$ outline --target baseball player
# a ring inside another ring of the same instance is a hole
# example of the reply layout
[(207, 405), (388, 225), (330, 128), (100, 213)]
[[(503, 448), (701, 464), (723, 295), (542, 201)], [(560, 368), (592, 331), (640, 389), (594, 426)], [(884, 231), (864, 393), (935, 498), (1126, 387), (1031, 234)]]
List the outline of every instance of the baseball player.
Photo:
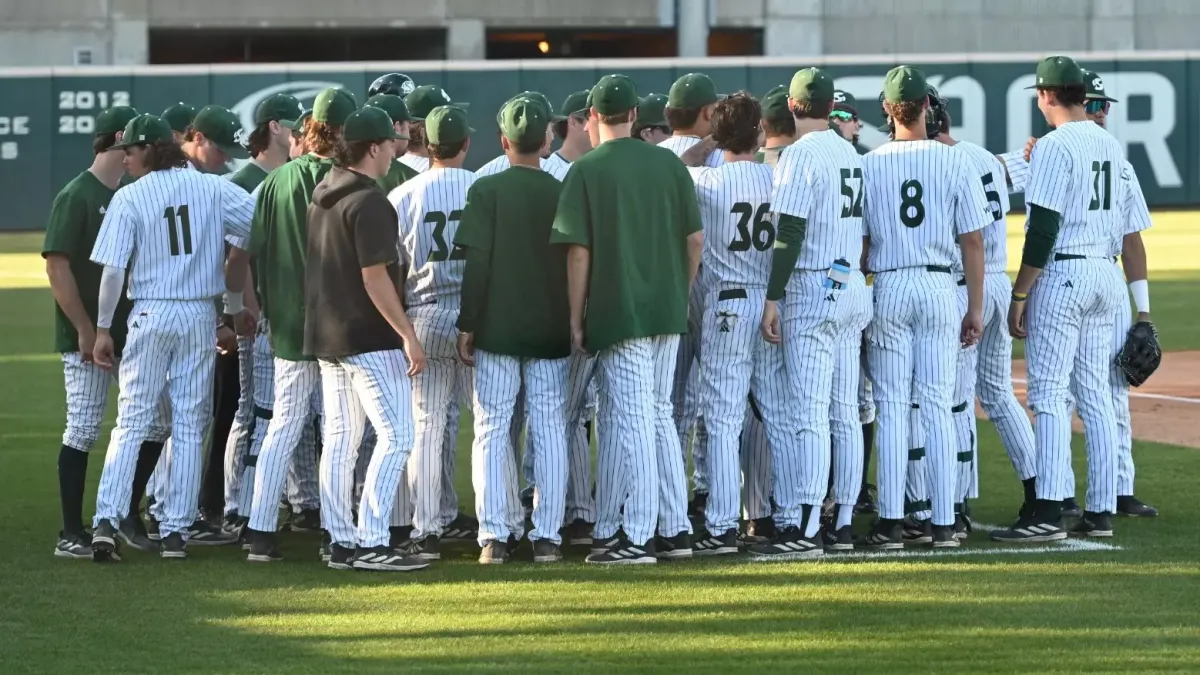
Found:
[[(982, 328), (983, 244), (980, 229), (994, 221), (982, 185), (967, 168), (963, 154), (928, 138), (926, 119), (929, 104), (926, 80), (919, 70), (903, 65), (888, 72), (884, 84), (884, 107), (895, 126), (894, 140), (867, 154), (862, 160), (865, 191), (863, 214), (868, 237), (865, 267), (875, 273), (874, 315), (868, 330), (868, 356), (878, 414), (879, 442), (879, 518), (864, 544), (880, 550), (903, 548), (901, 521), (904, 511), (905, 458), (909, 455), (910, 418), (915, 390), (925, 436), (932, 512), (932, 546), (958, 547), (954, 532), (955, 440), (952, 412), (958, 347), (977, 342)], [(954, 243), (957, 233), (968, 291), (968, 307), (959, 329), (956, 282), (950, 271), (957, 256)]]
[(568, 95), (560, 107), (558, 119), (551, 125), (554, 135), (560, 142), (560, 147), (547, 158), (543, 169), (562, 182), (571, 165), (590, 150), (592, 146), (587, 131), (587, 112), (586, 101), (588, 92), (584, 90)]
[[(287, 94), (275, 94), (261, 101), (254, 114), (255, 127), (248, 136), (247, 149), (252, 159), (226, 178), (249, 193), (253, 192), (269, 173), (289, 160), (291, 128), (303, 113), (303, 107), (297, 99)], [(239, 377), (239, 392), (236, 412), (229, 430), (225, 446), (224, 463), (224, 526), (227, 531), (239, 531), (246, 518), (240, 515), (239, 499), (242, 488), (242, 479), (254, 424), (254, 344), (257, 337), (238, 337), (237, 344), (237, 358)], [(256, 318), (260, 312), (251, 275), (243, 295), (243, 303)], [(215, 402), (215, 407), (220, 408), (220, 402)], [(218, 379), (222, 373), (218, 367)]]
[[(129, 262), (129, 297), (134, 301), (120, 373), (122, 395), (98, 494), (92, 555), (96, 561), (117, 560), (116, 525), (128, 515), (136, 455), (154, 415), (153, 411), (164, 386), (169, 387), (172, 407), (172, 452), (168, 466), (169, 488), (160, 525), (162, 558), (186, 558), (186, 538), (196, 513), (201, 471), (203, 430), (211, 399), (206, 380), (197, 381), (195, 374), (213, 371), (215, 319), (213, 299), (225, 290), (226, 313), (238, 315), (240, 328), (247, 329), (240, 296), (245, 274), (244, 243), (253, 213), (253, 199), (231, 182), (184, 168), (186, 160), (166, 123), (159, 118), (143, 114), (127, 123), (120, 146), (127, 152), (127, 164), (137, 181), (118, 192), (110, 204), (92, 253), (92, 261), (104, 266), (98, 296), (97, 335), (93, 355), (97, 365), (111, 369), (114, 364), (114, 344), (110, 329)], [(214, 136), (209, 139), (229, 155), (238, 155), (237, 148)], [(232, 245), (229, 264), (225, 265), (224, 241)], [(221, 283), (222, 268), (227, 269), (225, 285)]]
[(788, 85), (778, 85), (770, 90), (761, 100), (762, 118), (761, 124), (765, 141), (754, 159), (773, 168), (777, 165), (782, 152), (796, 140), (796, 131), (795, 120), (788, 105)]
[(382, 94), (391, 95), (403, 98), (414, 91), (416, 87), (415, 83), (411, 77), (404, 74), (393, 72), (381, 76), (375, 79), (367, 89), (367, 99)]
[[(702, 413), (708, 422), (709, 446), (706, 456), (709, 492), (704, 513), (707, 528), (697, 534), (693, 548), (696, 555), (737, 554), (740, 489), (739, 435), (749, 419), (747, 397), (753, 393), (770, 443), (748, 447), (780, 448), (780, 456), (798, 456), (798, 430), (789, 409), (792, 402), (781, 348), (760, 340), (754, 320), (762, 314), (775, 231), (769, 216), (772, 187), (772, 168), (752, 160), (758, 145), (761, 114), (758, 102), (744, 91), (718, 102), (712, 115), (713, 136), (724, 155), (720, 167), (693, 169), (704, 234), (703, 264), (711, 276), (703, 321), (700, 369)], [(749, 492), (753, 483), (748, 472), (745, 480)]]
[[(521, 98), (527, 98), (533, 100), (544, 107), (549, 119), (545, 132), (545, 142), (542, 147), (542, 154), (539, 158), (539, 168), (547, 170), (547, 158), (551, 153), (553, 138), (553, 123), (565, 120), (565, 116), (554, 113), (554, 109), (548, 98), (539, 92), (525, 91), (509, 99), (506, 104)], [(497, 174), (509, 168), (510, 160), (506, 153), (501, 155), (483, 165), (476, 173), (476, 177), (484, 177)], [(497, 126), (500, 126), (500, 115), (503, 111), (503, 105), (501, 111), (497, 113)], [(499, 138), (503, 139), (503, 129), (498, 130)]]
[(301, 156), (307, 152), (304, 140), (304, 135), (307, 123), (311, 118), (311, 110), (305, 110), (301, 116), (293, 124), (285, 124), (292, 132), (289, 145), (289, 159), (294, 159)]
[(665, 118), (665, 108), (667, 104), (667, 96), (659, 93), (650, 93), (640, 99), (638, 107), (638, 119), (632, 130), (632, 137), (654, 145), (660, 144), (671, 137), (671, 129)]
[(178, 143), (182, 143), (187, 130), (196, 116), (198, 111), (196, 107), (190, 104), (180, 102), (170, 106), (164, 110), (160, 117), (171, 127), (174, 140)]
[(857, 150), (862, 123), (858, 116), (856, 99), (851, 93), (838, 89), (834, 93), (834, 107), (830, 114), (829, 121), (831, 128), (835, 129), (844, 139), (850, 142)]
[[(318, 364), (303, 352), (305, 309), (304, 285), (307, 238), (306, 212), (316, 185), (329, 170), (345, 119), (357, 108), (352, 95), (345, 90), (332, 88), (322, 91), (315, 100), (312, 116), (304, 128), (309, 153), (291, 161), (270, 174), (257, 189), (258, 200), (249, 248), (255, 259), (260, 303), (274, 355), (274, 398), (261, 448), (255, 459), (254, 489), (245, 536), (250, 541), (260, 534), (273, 534), (278, 527), (279, 501), (294, 451), (320, 408)], [(330, 542), (327, 538), (321, 554), (324, 558)]]
[(378, 183), (385, 195), (389, 193), (404, 182), (415, 177), (418, 172), (399, 160), (406, 152), (410, 138), (409, 133), (412, 119), (402, 98), (396, 95), (388, 94), (375, 94), (367, 100), (366, 105), (379, 108), (385, 111), (392, 120), (396, 138), (392, 143), (396, 156), (387, 173)]
[[(597, 353), (601, 394), (612, 406), (613, 425), (624, 457), (622, 476), (606, 477), (598, 483), (599, 498), (611, 504), (625, 497), (621, 525), (613, 509), (600, 510), (590, 562), (602, 564), (655, 563), (658, 557), (690, 557), (692, 552), (683, 459), (672, 417), (670, 397), (680, 334), (687, 330), (688, 291), (699, 263), (703, 237), (693, 184), (686, 168), (672, 154), (629, 138), (639, 100), (632, 80), (623, 75), (608, 75), (593, 88), (589, 125), (597, 127), (599, 146), (577, 161), (564, 182), (551, 242), (567, 245), (568, 283), (573, 348)], [(656, 521), (662, 537), (654, 540)], [(587, 195), (607, 195), (602, 200)]]
[[(304, 352), (317, 356), (322, 374), (323, 408), (327, 411), (321, 465), (322, 514), (332, 542), (329, 567), (385, 571), (408, 571), (428, 567), (428, 561), (391, 551), (389, 525), (402, 469), (413, 442), (410, 377), (422, 371), (426, 359), (398, 295), (401, 265), (394, 211), (377, 185), (394, 160), (395, 123), (384, 110), (367, 105), (346, 117), (335, 165), (315, 188), (309, 209), (305, 287)], [(350, 516), (356, 454), (368, 418), (377, 438), (367, 471), (356, 531)], [(260, 533), (252, 543), (249, 559), (270, 561), (279, 557), (269, 536)], [(350, 565), (344, 564), (351, 549), (355, 550)]]
[(531, 439), (525, 454), (532, 456), (536, 493), (531, 536), (534, 563), (559, 561), (567, 476), (566, 406), (570, 355), (565, 249), (548, 244), (561, 184), (541, 169), (539, 158), (547, 143), (545, 131), (549, 116), (540, 100), (522, 96), (507, 103), (501, 111), (502, 144), (511, 167), (499, 174), (476, 180), (470, 188), (454, 244), (466, 251), (461, 309), (457, 321), (459, 358), (474, 369), (474, 410), (473, 479), (479, 523), (480, 563), (502, 564), (510, 554), (509, 546), (524, 535), (524, 512), (517, 499), (517, 470), (509, 432), (519, 391), (523, 389)]
[(431, 164), (426, 150), (428, 145), (425, 133), (425, 118), (437, 106), (454, 105), (466, 110), (467, 104), (453, 101), (445, 90), (435, 85), (422, 85), (413, 89), (409, 94), (405, 95), (405, 103), (412, 120), (409, 130), (410, 140), (404, 155), (399, 160), (419, 173), (428, 169)]
[(456, 447), (445, 438), (452, 401), (465, 399), (471, 392), (471, 372), (457, 360), (455, 322), (458, 317), (465, 252), (453, 244), (474, 174), (462, 168), (470, 143), (465, 110), (456, 106), (437, 106), (425, 118), (425, 137), (432, 166), (418, 177), (403, 184), (388, 196), (398, 215), (400, 239), (409, 267), (405, 289), (405, 303), (418, 337), (428, 356), (428, 368), (413, 380), (415, 442), (408, 466), (408, 482), (415, 502), (409, 551), (428, 560), (440, 559), (440, 539), (446, 524), (440, 516), (443, 491), (448, 488), (443, 469)]
[[(678, 155), (711, 134), (711, 119), (715, 105), (721, 97), (717, 94), (715, 85), (708, 75), (701, 73), (689, 73), (678, 78), (670, 88), (664, 113), (665, 118), (672, 131), (672, 136), (658, 144)], [(704, 164), (709, 167), (719, 166), (723, 158), (722, 152), (714, 150)]]

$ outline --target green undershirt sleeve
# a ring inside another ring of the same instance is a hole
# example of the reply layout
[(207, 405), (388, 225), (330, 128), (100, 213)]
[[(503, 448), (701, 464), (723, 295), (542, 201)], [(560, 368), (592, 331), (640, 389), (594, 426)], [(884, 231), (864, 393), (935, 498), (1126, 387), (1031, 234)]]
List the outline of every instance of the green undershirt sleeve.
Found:
[(1060, 216), (1057, 212), (1031, 203), (1021, 264), (1039, 269), (1044, 268), (1052, 251), (1060, 226)]
[(781, 214), (779, 218), (778, 230), (773, 250), (771, 270), (767, 291), (767, 299), (777, 301), (784, 297), (787, 282), (793, 271), (799, 256), (806, 230), (807, 222), (804, 218)]
[(462, 286), (460, 314), (457, 323), (457, 329), (462, 332), (472, 333), (477, 332), (486, 302), (488, 280), (490, 276), (490, 251), (467, 246)]

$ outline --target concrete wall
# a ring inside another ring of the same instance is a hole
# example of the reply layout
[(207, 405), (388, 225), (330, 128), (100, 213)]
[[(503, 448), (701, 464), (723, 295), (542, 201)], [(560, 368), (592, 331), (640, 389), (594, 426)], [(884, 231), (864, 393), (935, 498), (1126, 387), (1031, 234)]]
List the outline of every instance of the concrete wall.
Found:
[[(1200, 49), (1200, 0), (677, 0), (689, 3), (707, 3), (713, 26), (762, 28), (766, 55), (1091, 51)], [(657, 27), (674, 19), (671, 0), (309, 0), (0, 0), (0, 66), (71, 65), (76, 47), (92, 47), (95, 63), (137, 64), (146, 62), (146, 30), (157, 27), (448, 26), (448, 53), (455, 58), (481, 58), (487, 27)]]

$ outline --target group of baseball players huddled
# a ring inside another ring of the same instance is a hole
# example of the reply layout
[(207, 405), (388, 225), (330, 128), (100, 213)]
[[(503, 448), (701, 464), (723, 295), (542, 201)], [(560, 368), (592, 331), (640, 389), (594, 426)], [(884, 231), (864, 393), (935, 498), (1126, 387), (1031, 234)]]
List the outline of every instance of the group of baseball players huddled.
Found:
[[(1110, 104), (1100, 77), (1057, 55), (1037, 64), (1035, 96), (1052, 132), (1002, 156), (953, 138), (948, 104), (914, 67), (889, 70), (879, 94), (890, 142), (860, 155), (858, 102), (820, 68), (806, 68), (759, 99), (744, 91), (720, 96), (707, 74), (687, 73), (663, 94), (640, 95), (630, 77), (612, 74), (555, 106), (538, 91), (514, 95), (495, 115), (503, 154), (474, 173), (462, 168), (473, 138), (466, 104), (396, 72), (375, 80), (362, 107), (346, 89), (325, 89), (308, 111), (290, 95), (275, 94), (258, 105), (250, 131), (225, 107), (174, 105), (159, 117), (116, 106), (98, 116), (92, 166), (63, 188), (52, 209), (43, 252), (57, 306), (56, 340), (64, 365), (68, 418), (58, 465), (64, 519), (55, 556), (115, 562), (127, 547), (185, 559), (190, 546), (241, 544), (252, 563), (278, 562), (280, 527), (321, 533), (320, 557), (330, 568), (405, 571), (427, 567), (450, 541), (476, 541), (483, 564), (560, 561), (565, 547), (586, 547), (588, 564), (634, 564), (747, 551), (756, 559), (812, 559), (830, 552), (961, 546), (973, 529), (968, 504), (978, 494), (975, 398), (993, 422), (1025, 491), (1014, 525), (989, 533), (1003, 543), (1112, 536), (1112, 515), (1153, 516), (1157, 511), (1134, 497), (1127, 379), (1117, 359), (1132, 324), (1128, 284), (1141, 326), (1150, 326), (1143, 231), (1151, 222), (1137, 178), (1104, 123)], [(86, 469), (114, 378), (120, 394), (90, 530), (82, 521)], [(460, 512), (453, 479), (461, 409), (472, 411), (474, 516)], [(1019, 191), (1028, 206), (1027, 234), (1016, 282), (1007, 275), (1005, 213)], [(1076, 504), (1070, 445), (1075, 406), (1084, 422), (1088, 463), (1086, 511)], [(1032, 423), (1012, 391), (1012, 338), (1025, 339)], [(853, 535), (855, 513), (879, 514), (868, 533)], [(877, 447), (877, 488), (866, 483), (871, 447)], [(694, 467), (689, 501), (687, 449)]]

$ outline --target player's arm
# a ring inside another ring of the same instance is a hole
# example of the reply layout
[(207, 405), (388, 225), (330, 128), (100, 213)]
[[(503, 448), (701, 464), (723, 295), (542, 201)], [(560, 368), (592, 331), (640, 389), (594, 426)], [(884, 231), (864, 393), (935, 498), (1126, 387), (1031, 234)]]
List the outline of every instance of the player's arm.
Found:
[(955, 172), (958, 176), (959, 186), (956, 200), (955, 225), (962, 257), (965, 279), (968, 291), (968, 306), (963, 325), (962, 340), (965, 345), (974, 344), (982, 335), (982, 316), (985, 261), (982, 229), (993, 223), (994, 215), (987, 197), (983, 182), (973, 177), (966, 162), (960, 159), (961, 167)]
[(460, 359), (469, 366), (474, 366), (473, 349), (473, 336), (482, 320), (491, 273), (490, 266), (495, 226), (493, 215), (495, 211), (490, 195), (476, 183), (469, 189), (459, 225), (453, 244), (466, 250), (466, 257), (463, 274), (460, 311), (456, 326), (459, 332), (458, 348)]
[(570, 313), (570, 326), (575, 349), (584, 350), (584, 315), (590, 275), (590, 248), (592, 244), (592, 232), (586, 186), (586, 179), (582, 171), (574, 170), (567, 173), (562, 187), (551, 234), (550, 244), (566, 245), (568, 293)]
[(398, 262), (398, 227), (395, 210), (384, 198), (367, 198), (346, 213), (354, 237), (355, 247), (364, 287), (373, 304), (396, 333), (401, 337), (409, 363), (408, 373), (410, 378), (425, 369), (426, 357), (400, 299), (397, 282), (388, 272), (388, 266)]
[(75, 278), (70, 265), (69, 254), (80, 247), (81, 225), (86, 219), (85, 206), (71, 194), (61, 194), (55, 200), (52, 207), (43, 246), (47, 277), (57, 304), (75, 329), (79, 337), (80, 355), (84, 361), (91, 361), (93, 344), (95, 339), (95, 328), (83, 305)]
[(1148, 268), (1147, 257), (1141, 232), (1151, 226), (1150, 216), (1144, 195), (1137, 176), (1127, 161), (1123, 164), (1121, 178), (1128, 181), (1123, 212), (1127, 225), (1122, 241), (1121, 262), (1134, 302), (1138, 314), (1137, 321), (1150, 321), (1150, 302), (1148, 286)]
[(682, 231), (686, 239), (686, 245), (688, 261), (688, 288), (690, 293), (695, 282), (701, 261), (704, 243), (703, 222), (700, 213), (697, 186), (694, 180), (695, 175), (686, 169), (679, 174), (677, 187), (679, 198), (679, 204), (682, 211), (681, 216)]
[(1031, 289), (1051, 255), (1058, 234), (1070, 189), (1069, 182), (1071, 169), (1070, 158), (1066, 151), (1050, 139), (1044, 139), (1033, 148), (1030, 164), (1030, 182), (1027, 199), (1029, 213), (1020, 269), (1014, 282), (1009, 317), (1009, 328), (1014, 337), (1023, 338), (1027, 335), (1025, 323), (1025, 304)]
[(772, 199), (772, 209), (776, 215), (776, 234), (766, 298), (770, 302), (776, 302), (784, 297), (786, 284), (795, 268), (805, 236), (808, 222), (813, 213), (816, 195), (820, 188), (818, 175), (808, 154), (792, 146), (785, 150), (774, 172), (774, 187)]
[(110, 332), (111, 325), (124, 283), (126, 269), (136, 247), (138, 229), (134, 210), (128, 203), (126, 190), (118, 190), (110, 203), (104, 218), (91, 255), (92, 261), (103, 266), (98, 301), (96, 341), (92, 357), (98, 365), (106, 369), (114, 366), (115, 352)]

